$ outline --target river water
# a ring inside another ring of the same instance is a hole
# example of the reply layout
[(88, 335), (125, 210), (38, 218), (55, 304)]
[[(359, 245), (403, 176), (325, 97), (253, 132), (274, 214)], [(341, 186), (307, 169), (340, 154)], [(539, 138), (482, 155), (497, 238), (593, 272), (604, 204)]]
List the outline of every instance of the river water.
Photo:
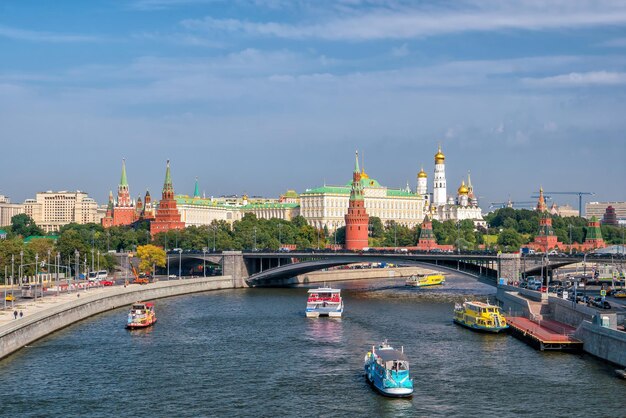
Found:
[[(423, 290), (404, 287), (401, 281), (365, 281), (334, 284), (344, 289), (345, 309), (343, 320), (305, 318), (306, 288), (226, 290), (155, 301), (159, 322), (149, 330), (125, 331), (126, 309), (114, 310), (83, 321), (25, 347), (0, 363), (0, 415), (15, 417), (46, 416), (139, 416), (180, 417), (213, 416), (280, 417), (284, 416), (315, 417), (435, 416), (458, 417), (485, 416), (584, 416), (621, 417), (626, 415), (626, 383), (613, 377), (612, 367), (588, 356), (539, 352), (508, 335), (483, 335), (455, 326), (451, 321), (453, 303), (471, 295), (493, 296), (493, 288), (470, 279), (451, 276), (441, 289)], [(410, 360), (415, 389), (413, 399), (388, 399), (377, 394), (366, 384), (362, 370), (363, 356), (371, 346), (386, 338), (395, 346), (402, 345)]]

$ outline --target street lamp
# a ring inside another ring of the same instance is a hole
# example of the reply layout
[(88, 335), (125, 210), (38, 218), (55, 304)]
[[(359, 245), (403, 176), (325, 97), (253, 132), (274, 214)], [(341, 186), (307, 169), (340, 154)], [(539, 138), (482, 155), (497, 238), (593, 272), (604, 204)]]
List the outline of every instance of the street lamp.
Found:
[(182, 269), (182, 249), (180, 249), (178, 250), (179, 254), (179, 276), (178, 274), (179, 281), (182, 277), (181, 273)]
[(213, 228), (214, 235), (213, 246), (213, 252), (217, 251), (216, 250), (216, 237), (217, 225), (214, 225)]
[(206, 254), (207, 252), (205, 248), (203, 251), (203, 275), (206, 279)]
[(57, 296), (59, 296), (60, 285), (59, 280), (59, 276), (60, 262), (61, 256), (60, 252), (57, 252), (56, 261), (56, 280)]
[[(13, 253), (11, 256), (11, 295), (13, 296), (14, 274), (14, 264), (15, 258)], [(14, 303), (14, 298), (12, 298), (11, 302), (13, 303), (11, 305), (13, 309)]]
[(256, 240), (257, 236), (256, 234), (257, 230), (256, 225), (253, 229), (254, 233), (254, 242), (253, 251), (256, 251)]
[(35, 283), (34, 298), (36, 301), (37, 297), (37, 287), (36, 289), (38, 282), (38, 259), (39, 257), (37, 252), (35, 255)]
[(78, 283), (79, 273), (79, 258), (80, 254), (78, 250), (76, 249), (74, 254), (75, 254), (75, 285), (76, 287)]
[(22, 249), (20, 252), (20, 260), (19, 275), (18, 282), (21, 283), (22, 283), (23, 269), (23, 257), (24, 253)]
[(282, 244), (282, 224), (280, 223), (278, 224), (279, 232), (279, 249), (281, 248)]
[(572, 250), (572, 225), (570, 224), (568, 225), (569, 229), (569, 253), (571, 256)]

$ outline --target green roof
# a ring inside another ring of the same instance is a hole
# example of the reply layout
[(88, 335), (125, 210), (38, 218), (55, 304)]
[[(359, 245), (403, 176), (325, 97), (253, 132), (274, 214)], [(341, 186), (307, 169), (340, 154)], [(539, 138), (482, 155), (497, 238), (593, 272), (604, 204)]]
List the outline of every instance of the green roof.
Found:
[(387, 192), (387, 196), (390, 197), (416, 197), (416, 194), (412, 193), (413, 192), (408, 192), (405, 190), (392, 189), (388, 189)]
[(299, 204), (295, 203), (252, 203), (239, 207), (242, 209), (249, 209), (270, 208), (295, 208), (300, 206)]
[(308, 189), (300, 195), (311, 194), (319, 194), (323, 193), (336, 194), (343, 194), (347, 195), (350, 194), (350, 187), (340, 186), (325, 186), (317, 188)]
[(122, 168), (122, 172), (120, 181), (120, 185), (123, 186), (128, 186), (126, 171), (125, 163), (125, 159), (123, 159)]
[(177, 203), (178, 204), (182, 204), (202, 206), (220, 207), (229, 208), (235, 208), (238, 206), (228, 205), (217, 201), (213, 201), (209, 198), (204, 198), (190, 197), (186, 195), (178, 195), (174, 197)]

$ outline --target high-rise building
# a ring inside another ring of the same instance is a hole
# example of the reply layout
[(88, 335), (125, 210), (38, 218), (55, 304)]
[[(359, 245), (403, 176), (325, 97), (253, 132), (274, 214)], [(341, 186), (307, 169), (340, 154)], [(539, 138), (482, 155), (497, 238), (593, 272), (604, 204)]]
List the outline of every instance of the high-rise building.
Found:
[(47, 191), (37, 193), (35, 199), (27, 199), (24, 203), (24, 212), (32, 218), (36, 224), (42, 228), (46, 233), (59, 231), (60, 227), (72, 223), (82, 224), (93, 223), (97, 222), (97, 203), (84, 192), (58, 191), (60, 192)]
[(615, 213), (618, 223), (622, 224), (626, 222), (626, 202), (612, 201), (614, 202), (590, 202), (585, 204), (585, 216), (588, 220), (593, 216), (599, 219), (603, 218), (605, 213), (608, 206), (612, 206), (615, 211)]
[(9, 198), (3, 195), (0, 195), (0, 226), (7, 226), (11, 225), (11, 220), (13, 216), (24, 213), (25, 209), (23, 204), (17, 204), (11, 203)]
[(604, 215), (602, 219), (602, 223), (606, 225), (617, 226), (618, 224), (617, 215), (615, 209), (610, 204), (606, 209)]
[(347, 214), (345, 216), (345, 223), (346, 227), (345, 234), (345, 248), (348, 250), (361, 250), (368, 246), (368, 233), (369, 217), (365, 208), (363, 189), (361, 182), (361, 174), (358, 162), (358, 151), (356, 157), (351, 190), (350, 194)]

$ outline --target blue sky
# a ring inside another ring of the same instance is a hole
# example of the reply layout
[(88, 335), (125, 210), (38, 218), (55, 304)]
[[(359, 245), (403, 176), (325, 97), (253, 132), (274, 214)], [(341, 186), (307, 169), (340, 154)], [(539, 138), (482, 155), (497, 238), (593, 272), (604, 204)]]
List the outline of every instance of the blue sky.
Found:
[[(433, 156), (440, 142), (446, 155), (448, 187), (455, 190), (469, 169), (483, 209), (495, 200), (527, 200), (541, 186), (552, 191), (595, 191), (594, 200), (626, 200), (626, 2), (570, 0), (542, 1), (457, 0), (453, 1), (356, 0), (325, 1), (241, 0), (17, 1), (0, 2), (0, 136), (2, 147), (0, 192), (19, 202), (41, 190), (82, 189), (104, 204), (109, 190), (117, 188), (122, 158), (126, 158), (132, 195), (160, 192), (166, 159), (170, 159), (176, 193), (192, 193), (195, 176), (206, 195), (243, 194), (275, 196), (289, 188), (298, 190), (349, 181), (355, 148), (364, 153), (367, 173), (389, 187), (415, 186), (417, 172), (423, 166), (432, 179)], [(577, 199), (562, 198), (557, 203), (575, 203)]]

